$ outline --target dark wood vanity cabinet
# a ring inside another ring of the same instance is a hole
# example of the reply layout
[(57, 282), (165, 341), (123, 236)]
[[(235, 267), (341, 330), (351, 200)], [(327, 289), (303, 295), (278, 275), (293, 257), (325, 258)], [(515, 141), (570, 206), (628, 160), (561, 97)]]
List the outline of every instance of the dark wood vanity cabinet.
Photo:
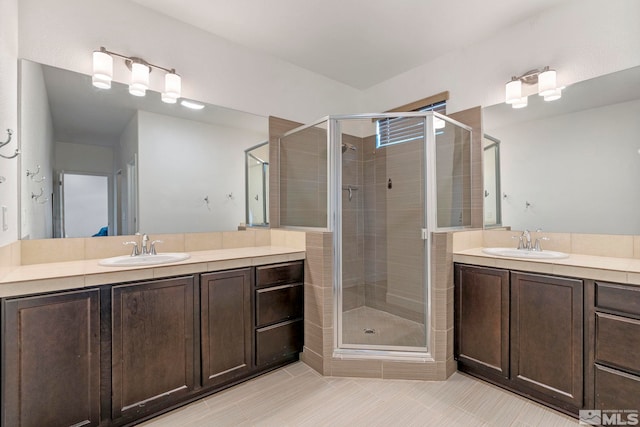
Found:
[(231, 271), (210, 273), (201, 275), (201, 329), (202, 375), (203, 387), (210, 387), (225, 383), (248, 374), (252, 366), (252, 317), (251, 312), (252, 268), (245, 268)]
[(113, 419), (135, 419), (146, 414), (156, 412), (161, 408), (178, 402), (194, 390), (196, 383), (196, 335), (199, 331), (194, 305), (195, 289), (195, 276), (188, 276), (146, 282), (113, 286), (111, 290), (112, 334), (111, 340), (112, 412)]
[(455, 314), (454, 333), (454, 350), (460, 368), (472, 369), (490, 378), (505, 379), (509, 378), (509, 356), (510, 352), (509, 335), (509, 301), (510, 295), (509, 272), (504, 270), (458, 265), (455, 270), (454, 307)]
[(72, 425), (95, 426), (100, 424), (100, 330), (99, 289), (57, 293), (48, 295), (4, 299), (2, 303), (2, 422), (2, 426), (68, 426)]
[(255, 314), (254, 327), (255, 349), (255, 365), (259, 368), (264, 368), (291, 360), (296, 360), (303, 347), (304, 326), (303, 322), (304, 304), (303, 261), (296, 261), (277, 265), (261, 266), (256, 268), (255, 293)]
[(455, 264), (455, 331), (454, 350), (459, 370), (475, 375), (570, 413), (577, 414), (584, 404), (583, 393), (583, 304), (584, 304), (582, 280), (543, 275), (517, 272), (502, 269)]
[(284, 263), (137, 282), (106, 285), (90, 289), (2, 299), (2, 334), (1, 339), (2, 369), (0, 422), (1, 426), (115, 426), (130, 425), (298, 359), (303, 343), (303, 261)]
[(604, 410), (622, 410), (629, 409), (640, 410), (640, 287), (596, 281), (588, 283), (591, 300), (588, 322), (593, 332), (593, 337), (589, 353), (591, 370), (588, 378), (589, 386), (593, 388), (593, 408)]

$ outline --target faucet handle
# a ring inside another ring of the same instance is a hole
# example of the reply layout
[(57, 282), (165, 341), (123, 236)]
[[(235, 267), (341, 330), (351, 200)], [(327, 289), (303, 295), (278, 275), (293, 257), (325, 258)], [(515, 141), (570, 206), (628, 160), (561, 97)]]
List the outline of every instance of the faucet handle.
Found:
[(149, 253), (152, 255), (157, 255), (156, 249), (155, 246), (156, 243), (163, 243), (163, 240), (153, 240), (151, 243)]
[(517, 249), (520, 250), (525, 249), (524, 238), (523, 240), (523, 235), (514, 235), (516, 236), (511, 236), (512, 239), (517, 239), (519, 240)]
[(533, 250), (536, 251), (541, 251), (544, 249), (542, 249), (540, 241), (547, 241), (552, 240), (548, 237), (540, 237), (535, 240), (535, 244)]
[(134, 241), (126, 241), (128, 242), (123, 242), (123, 245), (133, 245), (131, 256), (138, 256), (139, 254), (138, 243)]

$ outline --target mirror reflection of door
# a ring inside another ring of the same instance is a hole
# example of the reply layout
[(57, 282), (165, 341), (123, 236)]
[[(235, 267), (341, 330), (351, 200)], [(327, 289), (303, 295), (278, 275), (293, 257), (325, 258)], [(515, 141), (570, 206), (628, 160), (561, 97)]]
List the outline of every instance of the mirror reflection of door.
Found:
[(490, 136), (485, 134), (483, 139), (484, 153), (484, 223), (485, 227), (495, 227), (501, 225), (501, 213), (500, 180), (500, 141)]
[(91, 175), (63, 172), (61, 181), (62, 191), (62, 215), (64, 237), (85, 237), (105, 235), (110, 234), (108, 229), (109, 223), (109, 180), (107, 175)]
[(246, 224), (253, 226), (267, 226), (269, 222), (268, 215), (268, 210), (269, 190), (268, 186), (269, 174), (269, 165), (268, 161), (269, 151), (269, 147), (268, 142), (264, 142), (245, 151), (246, 165), (245, 163), (246, 195)]

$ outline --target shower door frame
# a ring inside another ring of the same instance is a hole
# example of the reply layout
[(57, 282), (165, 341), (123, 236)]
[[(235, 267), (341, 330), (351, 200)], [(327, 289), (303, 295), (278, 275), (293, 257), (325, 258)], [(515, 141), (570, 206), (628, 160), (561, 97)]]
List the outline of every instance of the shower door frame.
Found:
[[(333, 216), (334, 280), (334, 343), (333, 357), (342, 359), (355, 358), (359, 359), (368, 358), (395, 360), (409, 360), (434, 361), (430, 352), (431, 334), (431, 276), (430, 272), (431, 248), (431, 233), (435, 228), (435, 219), (429, 209), (435, 199), (435, 191), (430, 184), (435, 177), (435, 163), (432, 159), (435, 155), (435, 132), (433, 116), (437, 116), (446, 120), (446, 116), (431, 112), (411, 113), (396, 113), (341, 115), (329, 116), (329, 129), (328, 136), (331, 149), (330, 163), (331, 167), (331, 174), (334, 178), (332, 191), (334, 211)], [(342, 135), (339, 120), (371, 120), (398, 117), (411, 117), (424, 118), (424, 147), (422, 165), (422, 171), (424, 183), (423, 226), (422, 230), (424, 246), (423, 262), (425, 306), (424, 316), (425, 332), (425, 347), (351, 344), (343, 343), (342, 320), (342, 205)]]

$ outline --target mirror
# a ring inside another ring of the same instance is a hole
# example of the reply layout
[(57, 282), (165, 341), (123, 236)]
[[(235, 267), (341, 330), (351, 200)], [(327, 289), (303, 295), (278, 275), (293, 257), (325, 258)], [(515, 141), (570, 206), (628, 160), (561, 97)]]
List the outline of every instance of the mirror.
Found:
[(268, 142), (264, 142), (245, 151), (245, 165), (246, 199), (245, 203), (246, 209), (246, 224), (250, 226), (259, 226), (266, 227), (269, 225), (268, 212), (269, 188), (269, 146)]
[(501, 214), (502, 212), (501, 208), (500, 171), (500, 141), (484, 133), (483, 140), (483, 146), (484, 156), (483, 160), (484, 190), (484, 224), (486, 228), (495, 227), (500, 227), (502, 224)]
[[(129, 95), (127, 85), (114, 82), (108, 91), (93, 87), (89, 76), (24, 60), (20, 60), (21, 184), (21, 238), (81, 237), (143, 233), (178, 233), (235, 230), (245, 219), (245, 150), (268, 139), (268, 118), (209, 104), (200, 110), (189, 109), (179, 104), (162, 103), (158, 92), (148, 90), (145, 98)], [(100, 181), (100, 191), (87, 185)], [(81, 228), (77, 222), (81, 221), (89, 223)], [(98, 205), (101, 213), (95, 214)]]
[(567, 86), (559, 101), (546, 102), (536, 94), (529, 96), (529, 105), (522, 109), (514, 109), (504, 103), (482, 109), (484, 133), (500, 141), (500, 163), (502, 224), (519, 230), (540, 228), (549, 232), (568, 232), (592, 234), (640, 234), (640, 192), (637, 187), (640, 181), (640, 72), (640, 66)]

